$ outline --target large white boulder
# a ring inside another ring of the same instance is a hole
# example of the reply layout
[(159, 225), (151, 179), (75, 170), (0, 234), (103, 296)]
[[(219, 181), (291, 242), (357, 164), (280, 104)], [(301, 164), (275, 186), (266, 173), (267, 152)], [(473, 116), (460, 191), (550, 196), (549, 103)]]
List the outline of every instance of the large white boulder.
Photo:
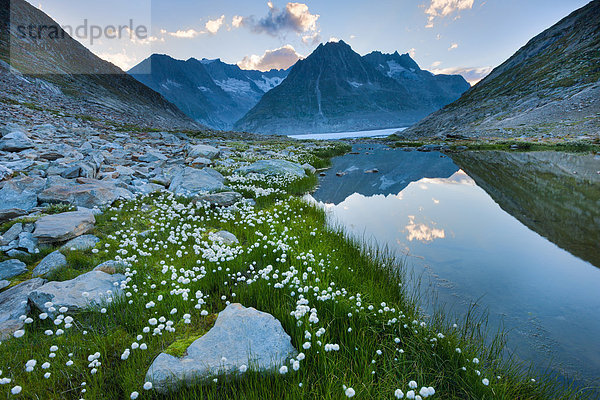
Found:
[(275, 371), (280, 366), (285, 364), (288, 359), (296, 355), (296, 350), (291, 343), (291, 338), (284, 330), (280, 322), (271, 315), (252, 308), (248, 308), (236, 303), (228, 306), (219, 314), (214, 326), (203, 336), (192, 343), (187, 350), (187, 354), (182, 359), (162, 352), (154, 361), (147, 373), (146, 380), (152, 382), (154, 388), (160, 391), (166, 391), (183, 383), (190, 383), (196, 380), (220, 373), (238, 373), (242, 366), (256, 369), (260, 371)]
[(91, 271), (69, 281), (57, 282), (49, 282), (33, 291), (29, 295), (29, 299), (38, 309), (51, 315), (55, 314), (44, 305), (48, 302), (53, 303), (53, 307), (57, 310), (61, 307), (66, 307), (71, 311), (79, 311), (89, 306), (102, 304), (102, 302), (116, 297), (121, 294), (120, 282), (124, 280), (126, 276), (119, 274), (111, 275), (107, 273), (99, 271)]

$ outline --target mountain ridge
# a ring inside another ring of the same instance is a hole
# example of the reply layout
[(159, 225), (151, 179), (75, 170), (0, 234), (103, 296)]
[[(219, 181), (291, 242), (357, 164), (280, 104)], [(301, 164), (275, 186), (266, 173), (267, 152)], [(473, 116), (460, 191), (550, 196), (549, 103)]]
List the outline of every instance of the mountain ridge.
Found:
[(600, 0), (595, 0), (572, 13), (530, 40), (513, 55), (467, 92), (461, 98), (429, 116), (412, 127), (396, 135), (402, 138), (436, 137), (443, 138), (449, 135), (472, 137), (518, 137), (523, 136), (545, 138), (590, 136), (600, 138), (600, 67), (598, 63), (600, 56)]
[[(17, 30), (20, 25), (51, 26), (64, 33), (60, 25), (42, 11), (23, 0), (0, 0), (0, 23), (2, 27), (0, 37), (0, 59), (5, 63), (0, 69), (2, 76), (3, 93), (8, 94), (10, 101), (31, 102), (51, 108), (57, 96), (63, 99), (66, 104), (73, 103), (90, 117), (113, 120), (120, 123), (133, 123), (157, 128), (164, 127), (199, 128), (189, 117), (158, 93), (141, 84), (116, 66), (96, 56), (66, 33), (62, 38), (54, 40), (41, 40), (35, 41), (22, 38)], [(24, 90), (14, 91), (14, 87), (20, 87)]]
[(224, 63), (219, 59), (210, 60), (206, 59), (199, 60), (193, 57), (186, 60), (179, 60), (164, 54), (153, 54), (132, 68), (128, 72), (132, 77), (156, 91), (175, 104), (197, 122), (215, 129), (227, 130), (232, 128), (234, 123), (256, 104), (264, 93), (281, 82), (287, 75), (286, 70), (272, 70), (264, 72), (252, 70), (243, 70), (236, 65)]
[[(361, 56), (343, 41), (321, 44), (306, 58), (297, 62), (292, 68), (287, 78), (278, 86), (266, 93), (257, 104), (241, 119), (234, 125), (234, 129), (257, 133), (280, 134), (327, 132), (386, 128), (410, 125), (442, 106), (420, 97), (411, 85), (405, 84), (377, 69), (367, 56)], [(465, 85), (463, 91), (467, 89), (468, 83), (461, 77)], [(449, 101), (457, 99), (461, 92)]]

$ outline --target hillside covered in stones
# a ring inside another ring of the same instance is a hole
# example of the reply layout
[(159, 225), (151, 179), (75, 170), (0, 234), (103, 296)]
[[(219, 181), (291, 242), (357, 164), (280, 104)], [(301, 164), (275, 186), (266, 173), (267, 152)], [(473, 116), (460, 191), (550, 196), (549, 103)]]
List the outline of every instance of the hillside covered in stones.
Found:
[(525, 137), (548, 138), (590, 138), (598, 140), (600, 132), (600, 2), (595, 0), (566, 17), (531, 40), (506, 61), (499, 66), (456, 101), (428, 116), (413, 126), (397, 135), (402, 138), (440, 138), (461, 136), (477, 138), (508, 138)]

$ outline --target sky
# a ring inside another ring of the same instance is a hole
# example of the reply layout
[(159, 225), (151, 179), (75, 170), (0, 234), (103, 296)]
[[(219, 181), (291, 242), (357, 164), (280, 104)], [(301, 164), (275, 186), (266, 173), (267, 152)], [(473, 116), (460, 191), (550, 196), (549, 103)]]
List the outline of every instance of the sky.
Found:
[[(422, 68), (437, 73), (460, 73), (473, 84), (509, 57), (530, 39), (588, 2), (584, 0), (326, 0), (297, 2), (250, 0), (127, 0), (28, 0), (31, 4), (41, 9), (62, 25), (74, 28), (88, 25), (74, 37), (97, 55), (127, 70), (153, 53), (167, 54), (178, 59), (198, 58), (219, 59), (246, 69), (287, 68), (299, 59), (308, 56), (322, 41), (343, 40), (361, 55), (374, 51), (409, 53)], [(92, 26), (101, 33), (92, 38)]]

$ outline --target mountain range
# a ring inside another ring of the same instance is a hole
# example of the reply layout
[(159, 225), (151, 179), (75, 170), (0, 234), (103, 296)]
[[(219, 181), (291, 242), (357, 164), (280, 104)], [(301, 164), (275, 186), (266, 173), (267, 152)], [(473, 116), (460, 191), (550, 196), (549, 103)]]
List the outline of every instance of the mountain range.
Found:
[(421, 70), (408, 54), (383, 54), (375, 51), (362, 57), (343, 41), (322, 44), (306, 59), (298, 61), (292, 68), (288, 76), (280, 85), (266, 93), (257, 105), (235, 124), (234, 129), (258, 133), (281, 134), (351, 131), (409, 126), (430, 113), (455, 100), (471, 86), (460, 76), (440, 76)]
[(600, 139), (600, 0), (594, 0), (569, 15), (531, 40), (459, 99), (427, 117), (412, 127), (396, 135), (403, 139), (427, 137), (443, 138), (460, 136), (493, 138), (530, 137), (548, 138), (585, 137)]
[(145, 86), (114, 65), (99, 58), (78, 42), (65, 33), (54, 39), (46, 37), (39, 39), (31, 38), (23, 34), (19, 28), (24, 26), (53, 27), (60, 33), (64, 33), (60, 25), (42, 11), (23, 0), (0, 0), (0, 67), (2, 92), (7, 101), (28, 104), (35, 104), (39, 107), (60, 109), (62, 112), (84, 114), (93, 118), (99, 118), (157, 128), (199, 128), (198, 124), (158, 93)]
[(130, 75), (145, 85), (160, 93), (197, 122), (215, 129), (227, 130), (232, 128), (234, 123), (256, 104), (265, 93), (283, 81), (289, 72), (285, 70), (273, 70), (264, 72), (253, 70), (242, 70), (236, 65), (226, 64), (219, 59), (213, 60), (191, 58), (185, 61), (175, 59), (166, 55), (154, 54), (128, 71)]
[(232, 129), (258, 133), (281, 134), (386, 128), (410, 125), (426, 115), (455, 100), (471, 86), (460, 75), (435, 75), (420, 69), (416, 62), (407, 54), (373, 52), (362, 57), (341, 40), (320, 45), (312, 54), (287, 70), (273, 70), (265, 72), (240, 69), (237, 65), (226, 64), (220, 60), (190, 59), (183, 61), (164, 55), (153, 54), (128, 72), (141, 82), (160, 93), (197, 122), (216, 129)]

